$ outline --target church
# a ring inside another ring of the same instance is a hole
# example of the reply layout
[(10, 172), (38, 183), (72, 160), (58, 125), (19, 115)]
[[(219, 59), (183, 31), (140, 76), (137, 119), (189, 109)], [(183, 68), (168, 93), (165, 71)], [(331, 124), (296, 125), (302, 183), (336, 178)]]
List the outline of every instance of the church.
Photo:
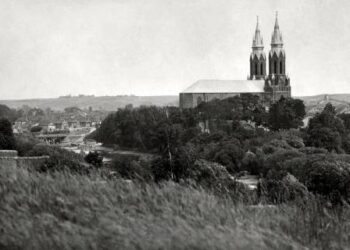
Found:
[(286, 72), (286, 54), (283, 45), (283, 41), (278, 22), (278, 17), (276, 13), (276, 18), (271, 40), (271, 48), (268, 55), (268, 66), (269, 71), (267, 76), (266, 59), (266, 55), (264, 51), (263, 37), (260, 32), (259, 21), (258, 19), (252, 45), (252, 51), (250, 55), (250, 73), (247, 80), (200, 80), (194, 83), (189, 87), (179, 94), (180, 108), (194, 108), (202, 102), (207, 102), (216, 99), (223, 99), (235, 96), (241, 96), (245, 94), (251, 94), (259, 96), (263, 104), (267, 106), (283, 97), (287, 98), (291, 97), (291, 91), (290, 80)]

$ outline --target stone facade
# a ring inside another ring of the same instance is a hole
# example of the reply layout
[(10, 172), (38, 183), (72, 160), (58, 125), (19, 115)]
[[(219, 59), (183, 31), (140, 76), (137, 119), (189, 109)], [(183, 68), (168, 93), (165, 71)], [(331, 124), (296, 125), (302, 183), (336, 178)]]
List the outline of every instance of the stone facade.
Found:
[[(183, 108), (193, 108), (197, 106), (202, 102), (207, 102), (211, 101), (215, 99), (221, 99), (219, 100), (225, 99), (231, 97), (244, 95), (246, 93), (180, 93), (180, 107)], [(258, 95), (259, 96), (261, 100), (268, 100), (269, 96), (264, 92), (255, 92), (254, 95)]]

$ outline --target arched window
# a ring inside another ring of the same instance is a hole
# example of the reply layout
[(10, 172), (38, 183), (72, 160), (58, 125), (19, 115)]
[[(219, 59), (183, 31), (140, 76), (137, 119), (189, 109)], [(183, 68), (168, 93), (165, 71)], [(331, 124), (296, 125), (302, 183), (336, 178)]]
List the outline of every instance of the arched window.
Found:
[(260, 75), (261, 75), (265, 74), (263, 72), (263, 63), (261, 64)]
[(259, 64), (255, 63), (255, 71), (254, 75), (258, 75), (258, 65)]
[(282, 61), (280, 61), (280, 74), (283, 74)]
[(274, 73), (277, 74), (277, 61), (274, 61)]

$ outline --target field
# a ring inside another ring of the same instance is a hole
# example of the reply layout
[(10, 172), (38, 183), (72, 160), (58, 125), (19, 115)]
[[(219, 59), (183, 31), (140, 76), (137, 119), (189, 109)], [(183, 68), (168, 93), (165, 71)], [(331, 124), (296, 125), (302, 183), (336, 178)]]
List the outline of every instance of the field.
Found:
[(325, 209), (315, 199), (303, 203), (297, 202), (276, 206), (251, 206), (233, 202), (231, 199), (216, 196), (205, 190), (168, 182), (161, 185), (134, 183), (119, 179), (109, 180), (96, 173), (86, 176), (63, 173), (51, 174), (29, 173), (22, 169), (15, 169), (9, 172), (0, 167), (0, 249), (308, 249), (350, 249), (350, 208), (334, 209)]
[(164, 106), (168, 105), (173, 106), (178, 106), (178, 96), (96, 96), (82, 96), (80, 97), (76, 96), (71, 97), (52, 98), (40, 99), (12, 100), (0, 100), (0, 104), (4, 104), (11, 108), (19, 109), (24, 105), (31, 107), (37, 107), (43, 109), (50, 108), (54, 110), (63, 110), (68, 107), (77, 107), (83, 109), (91, 107), (95, 110), (99, 110), (114, 111), (120, 108), (124, 108), (126, 105), (131, 104), (135, 107), (143, 105), (151, 105)]

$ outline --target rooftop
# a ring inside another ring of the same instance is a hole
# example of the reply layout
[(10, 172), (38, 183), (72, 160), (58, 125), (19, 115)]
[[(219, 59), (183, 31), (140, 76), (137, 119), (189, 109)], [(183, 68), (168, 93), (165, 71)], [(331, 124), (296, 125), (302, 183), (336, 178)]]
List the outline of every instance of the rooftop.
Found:
[(199, 80), (180, 93), (259, 93), (264, 92), (264, 84), (265, 86), (264, 80)]

